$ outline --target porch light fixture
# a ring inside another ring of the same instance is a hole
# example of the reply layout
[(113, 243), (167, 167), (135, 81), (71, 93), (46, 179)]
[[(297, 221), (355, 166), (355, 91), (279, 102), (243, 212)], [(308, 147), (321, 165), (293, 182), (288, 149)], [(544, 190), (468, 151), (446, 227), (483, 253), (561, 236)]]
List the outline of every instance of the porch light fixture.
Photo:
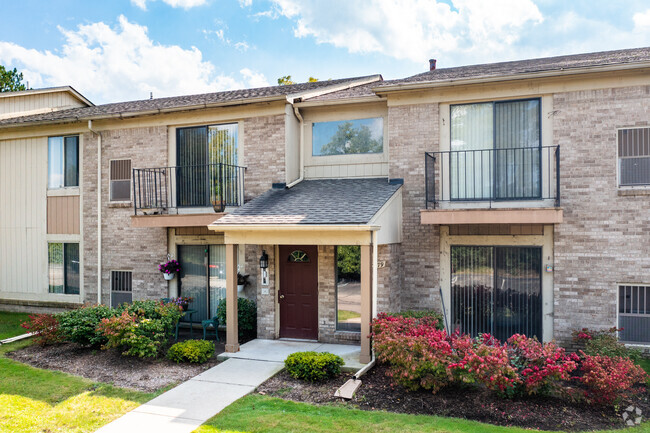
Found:
[(268, 267), (268, 261), (269, 259), (267, 254), (265, 250), (264, 249), (260, 258), (260, 268), (263, 269), (267, 269)]

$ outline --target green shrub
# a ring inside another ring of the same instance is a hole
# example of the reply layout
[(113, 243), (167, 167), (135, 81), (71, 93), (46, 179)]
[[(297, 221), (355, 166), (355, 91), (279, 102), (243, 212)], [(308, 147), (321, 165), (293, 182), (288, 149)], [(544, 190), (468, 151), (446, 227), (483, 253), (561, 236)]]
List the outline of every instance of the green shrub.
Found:
[(60, 331), (65, 341), (73, 342), (85, 346), (90, 346), (97, 347), (107, 343), (107, 338), (97, 329), (102, 319), (109, 318), (115, 316), (117, 311), (103, 305), (96, 305), (94, 306), (86, 306), (73, 310), (67, 311), (57, 315)]
[(320, 353), (311, 351), (309, 352), (297, 352), (289, 355), (285, 361), (285, 366), (290, 375), (297, 379), (312, 382), (324, 380), (339, 375), (341, 366), (345, 363), (340, 356), (325, 352)]
[(618, 341), (616, 334), (619, 330), (615, 327), (604, 330), (600, 330), (596, 331), (585, 328), (578, 330), (572, 332), (573, 338), (586, 355), (595, 356), (620, 357), (629, 358), (636, 363), (641, 359), (642, 355), (638, 349), (629, 348)]
[[(239, 338), (246, 340), (255, 338), (257, 330), (257, 308), (255, 302), (239, 296), (238, 301), (238, 326)], [(226, 299), (221, 299), (218, 305), (217, 314), (220, 323), (225, 324), (226, 323)]]
[(209, 360), (215, 354), (215, 347), (212, 342), (203, 340), (187, 340), (189, 341), (180, 342), (175, 344), (170, 347), (167, 353), (167, 357), (171, 360), (178, 363), (183, 362), (197, 363), (201, 364)]
[(117, 310), (122, 310), (119, 316), (103, 319), (97, 328), (107, 340), (102, 349), (115, 348), (121, 349), (123, 355), (138, 357), (156, 357), (174, 331), (176, 324), (183, 313), (177, 305), (171, 304), (166, 304), (156, 301), (142, 301), (126, 305)]
[(408, 318), (421, 319), (432, 319), (436, 320), (436, 327), (439, 331), (444, 329), (444, 319), (442, 314), (434, 310), (406, 310), (401, 312), (391, 313), (387, 313), (387, 316), (396, 317)]

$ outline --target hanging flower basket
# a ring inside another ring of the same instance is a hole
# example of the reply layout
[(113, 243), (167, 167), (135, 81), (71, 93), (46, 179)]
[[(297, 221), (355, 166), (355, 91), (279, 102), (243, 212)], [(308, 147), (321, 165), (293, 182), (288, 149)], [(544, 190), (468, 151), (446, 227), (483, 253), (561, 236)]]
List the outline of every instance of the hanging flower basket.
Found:
[(177, 272), (180, 272), (180, 265), (177, 260), (169, 260), (166, 262), (160, 264), (158, 268), (161, 273), (162, 271), (165, 280), (172, 280)]

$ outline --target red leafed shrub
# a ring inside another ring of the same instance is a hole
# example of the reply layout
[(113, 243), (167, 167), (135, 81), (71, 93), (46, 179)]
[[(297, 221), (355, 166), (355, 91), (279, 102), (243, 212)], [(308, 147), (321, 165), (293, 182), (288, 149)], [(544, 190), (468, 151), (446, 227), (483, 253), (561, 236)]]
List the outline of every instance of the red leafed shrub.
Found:
[(384, 362), (390, 365), (390, 374), (396, 382), (410, 389), (415, 390), (420, 388), (429, 389), (435, 392), (452, 382), (453, 378), (452, 373), (448, 367), (456, 358), (452, 351), (451, 340), (443, 330), (437, 329), (437, 320), (428, 318), (414, 318), (392, 317), (382, 313), (373, 321), (372, 333), (375, 352), (379, 361)]
[(522, 390), (529, 394), (543, 394), (558, 393), (561, 389), (561, 381), (570, 380), (572, 371), (576, 370), (579, 357), (574, 354), (567, 355), (564, 349), (559, 347), (553, 342), (541, 343), (535, 338), (530, 338), (520, 334), (516, 334), (508, 339), (507, 343), (511, 364), (516, 367), (520, 376)]
[(645, 382), (647, 375), (643, 369), (635, 364), (631, 359), (621, 357), (595, 356), (585, 355), (582, 352), (583, 358), (581, 368), (583, 375), (579, 380), (589, 388), (584, 394), (588, 401), (603, 404), (612, 404), (629, 395), (635, 392), (634, 385)]
[(507, 347), (487, 333), (473, 340), (469, 335), (456, 335), (452, 336), (452, 345), (459, 361), (448, 366), (456, 377), (465, 382), (474, 382), (480, 384), (493, 391), (506, 396), (511, 396), (520, 382), (517, 369), (510, 364)]
[(37, 314), (35, 315), (29, 315), (29, 321), (21, 323), (21, 327), (35, 334), (34, 338), (37, 343), (42, 346), (64, 342), (63, 336), (60, 330), (58, 319), (53, 314)]

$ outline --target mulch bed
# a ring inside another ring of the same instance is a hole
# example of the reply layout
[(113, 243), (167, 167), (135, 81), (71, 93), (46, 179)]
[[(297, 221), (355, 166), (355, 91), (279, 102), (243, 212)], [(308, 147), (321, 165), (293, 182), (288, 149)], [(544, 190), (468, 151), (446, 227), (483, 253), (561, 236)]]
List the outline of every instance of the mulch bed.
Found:
[(647, 392), (620, 406), (619, 413), (610, 408), (570, 402), (555, 398), (545, 397), (527, 397), (511, 400), (501, 398), (486, 390), (459, 387), (443, 389), (435, 395), (428, 391), (411, 391), (398, 385), (393, 385), (390, 378), (386, 376), (387, 366), (377, 365), (361, 378), (362, 384), (353, 399), (345, 403), (334, 397), (334, 391), (349, 379), (351, 375), (342, 375), (323, 383), (311, 384), (292, 379), (285, 370), (258, 387), (259, 393), (295, 401), (321, 404), (338, 402), (345, 405), (365, 410), (382, 410), (393, 412), (463, 418), (503, 426), (516, 426), (534, 429), (574, 431), (595, 430), (626, 427), (620, 412), (631, 404), (641, 409), (645, 419), (650, 416), (650, 404)]
[[(129, 388), (146, 392), (153, 392), (170, 385), (185, 381), (218, 364), (216, 354), (224, 352), (223, 343), (215, 342), (216, 349), (214, 357), (204, 364), (198, 365), (172, 362), (164, 358), (152, 360), (121, 356), (118, 350), (101, 350), (85, 348), (71, 343), (43, 347), (32, 345), (7, 354), (8, 358), (39, 368), (61, 371), (100, 382), (109, 383), (122, 388)], [(181, 336), (180, 340), (185, 339)]]

